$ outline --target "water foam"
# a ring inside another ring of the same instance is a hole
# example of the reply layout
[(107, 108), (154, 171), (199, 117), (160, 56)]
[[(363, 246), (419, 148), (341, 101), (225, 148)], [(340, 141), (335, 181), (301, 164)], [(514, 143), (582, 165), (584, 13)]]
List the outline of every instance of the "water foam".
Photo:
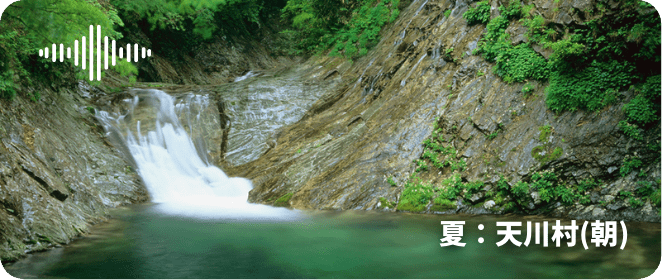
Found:
[[(150, 194), (152, 201), (157, 204), (156, 208), (166, 214), (209, 219), (218, 218), (243, 219), (286, 219), (295, 217), (297, 212), (286, 209), (247, 203), (248, 193), (252, 188), (250, 180), (243, 178), (230, 178), (221, 169), (204, 161), (184, 128), (180, 123), (177, 113), (190, 111), (189, 106), (206, 106), (209, 102), (199, 96), (186, 99), (190, 102), (196, 101), (196, 104), (186, 103), (174, 105), (174, 98), (162, 91), (153, 89), (143, 92), (143, 102), (148, 101), (156, 113), (154, 128), (142, 136), (140, 120), (135, 121), (135, 132), (129, 129), (135, 116), (131, 116), (140, 102), (138, 96), (132, 100), (127, 100), (131, 107), (125, 115), (117, 113), (112, 114), (102, 111), (97, 115), (110, 135), (112, 131), (125, 131), (123, 145), (130, 154), (135, 163), (137, 170)], [(185, 121), (194, 122), (199, 118), (192, 116)]]

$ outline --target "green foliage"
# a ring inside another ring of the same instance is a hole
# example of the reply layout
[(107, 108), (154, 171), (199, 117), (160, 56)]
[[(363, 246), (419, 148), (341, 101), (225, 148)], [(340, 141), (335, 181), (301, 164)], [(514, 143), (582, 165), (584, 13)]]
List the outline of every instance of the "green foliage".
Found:
[(644, 201), (642, 200), (640, 195), (636, 195), (629, 191), (622, 190), (618, 192), (618, 197), (628, 202), (631, 208), (636, 208), (644, 205)]
[(388, 178), (387, 181), (389, 184), (390, 185), (394, 187), (398, 186), (397, 185), (397, 184), (394, 180), (392, 176)]
[(486, 27), (486, 31), (480, 40), (477, 47), (474, 51), (474, 54), (483, 54), (483, 57), (489, 62), (495, 62), (498, 55), (506, 49), (512, 47), (508, 35), (505, 31), (509, 24), (509, 22), (505, 17), (499, 16), (489, 21)]
[(28, 93), (28, 95), (31, 101), (35, 103), (39, 101), (41, 98), (41, 94), (39, 92), (35, 91), (35, 92)]
[[(571, 28), (564, 39), (544, 44), (553, 49), (554, 53), (550, 59), (554, 71), (551, 75), (547, 101), (548, 106), (555, 111), (583, 109), (593, 111), (600, 109), (614, 101), (616, 92), (623, 90), (640, 81), (647, 81), (648, 77), (659, 75), (660, 49), (660, 18), (654, 9), (641, 5), (641, 1), (625, 0), (612, 15), (599, 17), (586, 23), (584, 27)], [(636, 96), (626, 108), (629, 123), (652, 122), (658, 120), (659, 100), (646, 100), (646, 96)], [(660, 88), (658, 79), (655, 88)]]
[(639, 187), (635, 190), (635, 192), (638, 196), (643, 197), (647, 197), (653, 195), (655, 191), (655, 189), (653, 186), (653, 182), (641, 181), (642, 182), (638, 182)]
[(619, 190), (618, 196), (622, 198), (627, 198), (634, 197), (633, 193), (629, 191), (621, 190), (620, 192)]
[(662, 90), (660, 86), (661, 82), (661, 76), (659, 75), (655, 75), (647, 78), (646, 82), (641, 86), (641, 88), (640, 92), (645, 96), (650, 99), (654, 99), (656, 98), (659, 100), (661, 93)]
[(418, 182), (407, 182), (401, 196), (397, 209), (401, 211), (418, 212), (422, 212), (426, 210), (426, 207), (433, 195), (433, 191), (431, 186), (423, 184), (416, 180), (414, 180)]
[(582, 193), (589, 190), (597, 188), (600, 183), (600, 182), (592, 178), (581, 180), (577, 186), (577, 190)]
[(294, 29), (287, 31), (299, 39), (296, 53), (306, 53), (331, 49), (330, 55), (352, 58), (367, 54), (368, 49), (375, 45), (379, 40), (379, 33), (384, 25), (395, 20), (399, 14), (398, 5), (400, 0), (365, 0), (351, 1), (356, 6), (350, 5), (350, 1), (328, 0), (316, 0), (312, 1), (298, 0), (289, 0), (287, 4), (282, 11), (282, 18), (290, 20)]
[(540, 134), (538, 140), (543, 143), (543, 145), (537, 146), (532, 149), (531, 154), (532, 157), (543, 164), (555, 160), (559, 158), (563, 155), (563, 149), (560, 147), (555, 147), (552, 149), (549, 143), (549, 138), (553, 132), (553, 128), (549, 125), (545, 125), (540, 127), (539, 128)]
[(121, 61), (118, 61), (114, 69), (117, 72), (123, 77), (127, 77), (129, 80), (129, 85), (126, 86), (131, 86), (136, 83), (136, 78), (138, 74), (138, 69), (131, 63), (124, 60), (119, 60)]
[(456, 204), (447, 199), (440, 196), (438, 196), (433, 200), (434, 202), (430, 210), (433, 211), (442, 212), (444, 211), (456, 209)]
[(475, 7), (469, 8), (463, 15), (469, 25), (480, 24), (485, 24), (489, 22), (490, 18), (490, 9), (491, 7), (488, 1), (482, 1), (477, 3)]
[[(577, 186), (571, 186), (563, 184), (554, 172), (545, 172), (541, 173), (535, 172), (532, 176), (529, 182), (521, 181), (514, 184), (511, 189), (505, 178), (501, 176), (494, 189), (489, 191), (485, 196), (492, 197), (497, 205), (503, 205), (502, 209), (506, 212), (515, 211), (518, 204), (523, 206), (528, 205), (531, 201), (530, 193), (534, 191), (538, 192), (540, 200), (547, 203), (561, 202), (566, 205), (570, 205), (577, 202), (588, 205), (590, 201), (588, 193), (601, 183), (591, 179), (581, 180)], [(507, 203), (506, 197), (510, 197), (511, 201)]]
[(474, 54), (482, 54), (485, 59), (490, 62), (496, 62), (495, 73), (501, 77), (508, 83), (515, 82), (522, 82), (528, 79), (546, 80), (548, 78), (549, 66), (547, 61), (540, 55), (534, 51), (528, 43), (521, 44), (513, 46), (508, 35), (505, 31), (510, 23), (508, 18), (504, 14), (493, 19), (487, 24), (485, 33), (479, 42), (478, 47), (474, 50)]
[(9, 70), (0, 75), (0, 98), (10, 99), (10, 100), (14, 98), (16, 95), (16, 88), (15, 90), (16, 85), (14, 83), (14, 77), (13, 71)]
[(496, 64), (495, 73), (501, 77), (508, 83), (515, 82), (522, 82), (528, 79), (544, 80), (548, 78), (549, 67), (546, 59), (532, 49), (526, 42), (513, 47), (503, 44), (505, 46), (497, 56), (496, 59)]
[(289, 205), (289, 201), (293, 195), (294, 194), (290, 192), (282, 196), (275, 201), (273, 205), (275, 206), (284, 207), (288, 207)]
[[(448, 203), (452, 200), (456, 199), (456, 197), (462, 195), (465, 199), (469, 199), (475, 194), (479, 192), (483, 189), (484, 185), (483, 181), (478, 181), (463, 183), (460, 174), (456, 173), (447, 178), (442, 181), (441, 186), (438, 190), (438, 195), (434, 201), (437, 206), (444, 207), (441, 205), (451, 206), (449, 207), (455, 208), (455, 204)], [(436, 210), (439, 211), (444, 211), (442, 210)]]
[(515, 0), (511, 0), (508, 5), (509, 6), (501, 6), (499, 7), (500, 15), (504, 17), (509, 20), (519, 19), (522, 15), (522, 7), (519, 1)]
[(628, 123), (624, 120), (623, 120), (619, 122), (619, 126), (624, 133), (625, 134), (630, 137), (636, 140), (643, 140), (643, 137), (639, 131), (639, 129), (637, 125)]
[(535, 173), (532, 177), (531, 187), (539, 192), (540, 198), (542, 201), (549, 202), (559, 200), (566, 205), (570, 205), (576, 201), (585, 204), (589, 202), (587, 191), (594, 188), (599, 184), (592, 179), (587, 179), (580, 182), (579, 185), (574, 188), (563, 184), (559, 181), (557, 176), (552, 172), (546, 172), (544, 173)]
[(560, 147), (555, 147), (552, 151), (546, 150), (545, 146), (537, 146), (532, 149), (531, 153), (532, 157), (543, 164), (547, 163), (547, 162), (555, 160), (559, 158), (563, 155), (563, 149)]
[(453, 10), (447, 9), (449, 10), (444, 11), (444, 17), (449, 17), (452, 11)]
[(659, 119), (658, 110), (659, 104), (654, 104), (647, 98), (643, 94), (639, 94), (623, 107), (626, 114), (628, 121), (635, 123), (641, 124), (645, 124), (653, 122)]
[(532, 84), (528, 83), (524, 85), (521, 91), (526, 95), (528, 95), (534, 91), (535, 89), (535, 88)]
[(636, 139), (641, 140), (641, 136), (635, 137), (639, 134), (632, 133), (633, 129), (629, 126), (637, 126), (632, 124), (636, 124), (644, 126), (650, 123), (657, 122), (660, 118), (660, 82), (661, 84), (660, 75), (656, 75), (647, 78), (647, 80), (635, 90), (638, 93), (630, 102), (625, 105), (623, 109), (626, 115), (627, 123), (622, 125), (619, 122), (619, 125), (626, 134)]
[(632, 208), (636, 208), (642, 206), (643, 206), (644, 203), (641, 200), (634, 197), (630, 197), (629, 199), (629, 203)]
[[(225, 26), (225, 28), (245, 28), (243, 24), (244, 20), (251, 23), (259, 24), (259, 16), (264, 4), (262, 0), (206, 0), (200, 1), (178, 0), (163, 0), (141, 1), (119, 0), (111, 0), (111, 3), (125, 12), (136, 14), (141, 18), (146, 19), (152, 31), (156, 28), (190, 32), (205, 39), (210, 38), (215, 31), (220, 27)], [(188, 24), (193, 28), (187, 29)]]
[(642, 126), (656, 121), (660, 119), (660, 75), (656, 75), (648, 78), (645, 83), (638, 88), (637, 92), (639, 93), (623, 107), (628, 123), (638, 124)]
[(534, 10), (536, 4), (532, 3), (528, 5), (522, 5), (522, 16), (529, 16), (532, 10)]
[[(486, 17), (479, 17), (478, 7), (470, 9), (465, 16), (472, 19), (471, 23), (487, 23), (486, 30), (473, 54), (482, 54), (487, 61), (497, 63), (494, 72), (508, 82), (522, 82), (530, 79), (549, 80), (546, 103), (554, 112), (581, 110), (595, 111), (615, 102), (619, 92), (641, 81), (645, 81), (640, 87), (639, 93), (624, 108), (628, 121), (620, 125), (626, 134), (639, 138), (635, 125), (640, 126), (660, 121), (660, 82), (659, 73), (660, 51), (660, 18), (653, 8), (643, 2), (634, 0), (625, 0), (611, 16), (605, 16), (605, 7), (602, 8), (602, 14), (585, 25), (568, 27), (563, 38), (559, 38), (556, 30), (545, 26), (545, 19), (540, 15), (532, 16), (533, 4), (523, 6), (517, 1), (513, 1), (508, 5), (499, 7), (501, 15), (489, 21), (489, 10)], [(522, 26), (527, 27), (527, 35), (529, 42), (513, 46), (508, 35), (505, 31), (511, 21), (521, 17)], [(535, 43), (553, 51), (548, 62), (538, 54), (528, 44)], [(528, 93), (533, 88), (523, 88), (523, 92)], [(480, 7), (489, 6), (485, 1)]]
[(397, 203), (389, 201), (385, 198), (384, 197), (380, 197), (379, 200), (381, 204), (379, 207), (381, 209), (385, 208), (389, 208), (391, 209), (395, 207)]
[(425, 161), (421, 160), (416, 160), (418, 161), (415, 161), (418, 167), (417, 166), (416, 172), (428, 171), (428, 167)]
[(606, 63), (591, 62), (590, 66), (581, 71), (576, 71), (552, 72), (550, 79), (550, 83), (547, 89), (547, 104), (550, 109), (557, 112), (568, 110), (573, 111), (578, 109), (582, 109), (592, 111), (598, 110), (614, 101), (616, 92), (621, 90), (629, 86), (634, 78), (633, 73), (633, 68), (627, 63), (620, 63), (616, 60)]
[(482, 190), (484, 186), (484, 182), (483, 182), (479, 180), (478, 181), (468, 182), (463, 185), (464, 189), (466, 189), (465, 198), (469, 199), (472, 196)]
[[(101, 26), (104, 35), (117, 39), (122, 36), (113, 29), (113, 26), (122, 24), (113, 8), (102, 6), (97, 2), (82, 0), (23, 0), (12, 4), (4, 11), (0, 25), (0, 74), (0, 97), (10, 99), (16, 96), (16, 91), (21, 85), (30, 86), (35, 80), (44, 81), (52, 85), (57, 85), (65, 83), (64, 74), (75, 71), (70, 62), (51, 64), (47, 63), (45, 58), (40, 58), (37, 54), (38, 50), (54, 43), (64, 43), (66, 48), (72, 45), (75, 39), (80, 39), (88, 30), (90, 22)], [(38, 99), (34, 94), (31, 98)]]
[(550, 63), (558, 68), (564, 68), (571, 61), (579, 59), (583, 60), (583, 56), (586, 54), (587, 50), (586, 46), (582, 44), (579, 35), (569, 35), (569, 37), (553, 42), (547, 40), (547, 38), (534, 37), (543, 43), (547, 47), (554, 51), (553, 52), (550, 57)]
[(443, 180), (441, 184), (441, 190), (439, 196), (445, 199), (449, 199), (450, 200), (455, 198), (462, 193), (463, 189), (463, 185), (460, 174), (455, 173), (451, 176)]
[(466, 168), (466, 164), (467, 166), (465, 159), (461, 159), (459, 160), (452, 160), (448, 161), (450, 164), (451, 170), (454, 171), (464, 171)]
[(649, 197), (650, 200), (652, 204), (658, 207), (662, 206), (661, 205), (661, 191), (658, 187), (658, 189), (652, 193)]
[[(22, 84), (29, 86), (38, 81), (54, 86), (66, 85), (72, 83), (74, 79), (89, 79), (86, 72), (72, 65), (72, 61), (67, 60), (63, 63), (51, 63), (46, 59), (36, 55), (38, 50), (53, 43), (63, 43), (65, 48), (73, 46), (74, 41), (89, 33), (89, 24), (100, 25), (102, 32), (101, 36), (107, 36), (111, 39), (119, 39), (123, 36), (113, 28), (124, 26), (115, 7), (107, 2), (102, 2), (83, 0), (67, 0), (63, 1), (47, 0), (25, 0), (12, 4), (3, 15), (3, 19), (0, 25), (0, 69), (2, 73), (0, 77), (0, 97), (11, 99), (16, 95), (16, 90)], [(123, 60), (119, 60), (118, 65), (111, 69), (117, 71), (120, 75), (128, 77), (130, 86), (135, 83), (138, 71), (134, 65)], [(26, 94), (33, 102), (40, 100), (41, 96), (37, 91)], [(101, 84), (96, 80), (89, 83), (93, 85)], [(149, 6), (151, 2), (142, 4)]]
[(90, 24), (101, 25), (103, 34), (117, 39), (122, 36), (113, 30), (114, 24), (123, 25), (116, 12), (112, 7), (104, 7), (95, 1), (77, 0), (24, 0), (11, 4), (2, 16), (3, 22), (3, 35), (7, 31), (18, 32), (20, 36), (25, 36), (27, 41), (32, 44), (32, 49), (18, 51), (32, 51), (51, 44), (64, 42), (71, 44), (75, 40), (86, 34)]
[(432, 165), (438, 169), (441, 169), (445, 167), (450, 167), (452, 171), (458, 170), (463, 171), (466, 167), (466, 161), (463, 159), (457, 159), (457, 151), (451, 144), (445, 144), (448, 146), (443, 145), (444, 139), (440, 134), (442, 130), (438, 128), (435, 122), (435, 130), (429, 139), (424, 140), (423, 144), (424, 146), (424, 151), (421, 159), (416, 161), (419, 168), (424, 167), (421, 171), (427, 171), (428, 167), (424, 160), (428, 160)]
[(527, 32), (526, 36), (528, 37), (531, 42), (535, 42), (537, 43), (544, 42), (546, 38), (545, 27), (544, 28), (545, 19), (540, 15), (535, 15), (537, 16), (526, 18), (521, 20), (523, 26), (527, 27)]
[(545, 125), (540, 127), (539, 128), (540, 133), (539, 137), (539, 141), (543, 143), (547, 143), (549, 140), (549, 136), (551, 135), (552, 131), (552, 127), (549, 125)]
[(519, 181), (513, 186), (511, 190), (513, 195), (518, 198), (521, 199), (525, 198), (528, 195), (530, 187), (528, 183), (521, 181)]
[(643, 163), (642, 162), (639, 158), (635, 157), (628, 157), (630, 158), (625, 158), (622, 165), (620, 169), (620, 174), (623, 178), (629, 174), (637, 168), (641, 167)]

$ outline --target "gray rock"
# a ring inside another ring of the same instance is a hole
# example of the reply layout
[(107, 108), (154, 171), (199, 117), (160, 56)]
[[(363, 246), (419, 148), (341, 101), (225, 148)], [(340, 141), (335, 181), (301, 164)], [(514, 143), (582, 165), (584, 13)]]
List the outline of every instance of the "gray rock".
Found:
[(474, 194), (469, 200), (473, 203), (475, 203), (481, 201), (485, 196), (485, 194), (481, 192)]
[(617, 201), (615, 202), (610, 204), (606, 206), (607, 209), (612, 210), (617, 210), (622, 209), (626, 207), (626, 203), (622, 201)]

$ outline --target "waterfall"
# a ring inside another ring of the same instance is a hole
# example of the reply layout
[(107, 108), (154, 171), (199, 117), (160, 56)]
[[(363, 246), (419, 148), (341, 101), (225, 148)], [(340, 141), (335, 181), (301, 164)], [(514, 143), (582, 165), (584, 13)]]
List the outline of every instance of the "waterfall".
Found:
[(245, 75), (238, 77), (237, 76), (234, 80), (234, 82), (239, 82), (249, 78), (254, 77), (260, 75), (257, 73), (255, 73), (251, 71), (250, 71), (245, 74)]
[(98, 111), (97, 118), (101, 121), (110, 139), (121, 142), (116, 145), (129, 154), (157, 209), (165, 214), (200, 218), (281, 219), (295, 214), (287, 209), (247, 203), (248, 193), (252, 188), (251, 181), (243, 178), (230, 178), (219, 168), (207, 162), (206, 158), (201, 156), (201, 148), (197, 148), (181, 122), (190, 124), (199, 121), (201, 112), (209, 105), (208, 97), (190, 94), (183, 103), (175, 104), (175, 98), (162, 91), (153, 89), (140, 92), (132, 99), (124, 100), (129, 104), (125, 114)]

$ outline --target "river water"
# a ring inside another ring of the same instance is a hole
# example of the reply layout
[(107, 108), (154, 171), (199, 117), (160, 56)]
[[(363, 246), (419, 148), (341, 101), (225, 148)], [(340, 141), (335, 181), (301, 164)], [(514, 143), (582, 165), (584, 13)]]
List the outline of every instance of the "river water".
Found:
[[(92, 232), (64, 247), (29, 255), (26, 259), (4, 266), (9, 273), (20, 278), (639, 278), (651, 275), (660, 263), (660, 224), (627, 223), (627, 245), (621, 251), (623, 232), (619, 230), (617, 247), (596, 247), (592, 243), (585, 251), (578, 233), (576, 246), (568, 248), (564, 239), (560, 248), (550, 241), (549, 247), (533, 243), (519, 247), (509, 243), (497, 246), (503, 236), (498, 234), (497, 221), (543, 221), (541, 217), (504, 216), (434, 215), (350, 211), (340, 212), (291, 210), (247, 203), (247, 195), (252, 186), (248, 179), (229, 177), (206, 158), (202, 149), (196, 146), (182, 124), (195, 122), (209, 102), (205, 96), (191, 94), (185, 103), (177, 103), (173, 97), (160, 90), (147, 90), (127, 101), (129, 109), (121, 113), (100, 112), (98, 116), (108, 131), (122, 139), (120, 144), (131, 157), (151, 197), (151, 203), (115, 209), (111, 220), (92, 228)], [(464, 221), (462, 241), (466, 247), (439, 246), (444, 234), (440, 221)], [(134, 114), (140, 106), (152, 108), (140, 114)], [(524, 241), (527, 232), (525, 226), (517, 240)], [(546, 219), (550, 224), (550, 239), (555, 219)]]
[[(628, 223), (628, 240), (624, 250), (617, 248), (595, 248), (592, 243), (586, 251), (579, 242), (575, 247), (567, 248), (565, 240), (558, 249), (551, 241), (547, 248), (532, 243), (527, 247), (518, 247), (510, 243), (499, 247), (495, 244), (504, 237), (497, 234), (496, 221), (523, 221), (529, 218), (518, 216), (481, 216), (401, 214), (370, 212), (313, 212), (293, 211), (298, 219), (252, 221), (220, 218), (204, 219), (164, 215), (156, 205), (137, 205), (129, 208), (118, 209), (114, 213), (115, 219), (95, 227), (91, 234), (73, 242), (68, 246), (30, 255), (26, 259), (5, 267), (9, 273), (20, 278), (641, 278), (652, 274), (660, 262), (660, 228), (658, 224)], [(440, 247), (440, 240), (443, 236), (440, 221), (465, 221), (463, 241), (466, 247)], [(524, 236), (517, 236), (520, 242), (524, 242)], [(477, 243), (480, 237), (484, 238), (484, 243)], [(483, 230), (478, 229), (479, 224), (485, 225)]]

